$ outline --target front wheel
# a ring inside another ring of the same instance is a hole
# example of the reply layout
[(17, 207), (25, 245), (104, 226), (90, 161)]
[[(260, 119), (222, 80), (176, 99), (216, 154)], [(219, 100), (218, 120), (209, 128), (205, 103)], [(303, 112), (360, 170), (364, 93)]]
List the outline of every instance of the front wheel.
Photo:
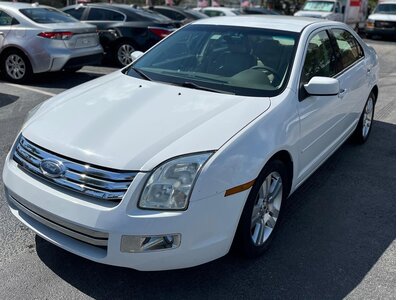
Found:
[(354, 133), (353, 132), (353, 137), (355, 141), (361, 144), (366, 142), (370, 134), (373, 122), (373, 121), (375, 106), (376, 97), (374, 93), (371, 92), (364, 107), (363, 111), (361, 115), (356, 129)]
[(288, 178), (285, 164), (278, 160), (273, 160), (266, 165), (256, 181), (250, 193), (244, 208), (235, 237), (234, 246), (237, 249), (245, 256), (250, 257), (256, 257), (264, 253), (267, 249), (275, 234), (281, 218), (281, 211), (287, 194), (288, 182)]

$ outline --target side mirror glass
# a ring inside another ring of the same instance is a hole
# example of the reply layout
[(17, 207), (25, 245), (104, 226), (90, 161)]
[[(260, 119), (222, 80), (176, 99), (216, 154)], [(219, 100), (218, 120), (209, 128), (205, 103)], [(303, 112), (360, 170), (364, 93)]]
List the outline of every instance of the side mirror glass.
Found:
[(130, 55), (132, 59), (132, 61), (134, 61), (141, 57), (144, 53), (140, 51), (135, 51), (130, 54)]
[(304, 85), (304, 87), (308, 94), (313, 95), (317, 95), (321, 96), (326, 95), (337, 95), (339, 92), (339, 82), (337, 79), (328, 77), (321, 77), (317, 76), (312, 78), (311, 79), (308, 83)]

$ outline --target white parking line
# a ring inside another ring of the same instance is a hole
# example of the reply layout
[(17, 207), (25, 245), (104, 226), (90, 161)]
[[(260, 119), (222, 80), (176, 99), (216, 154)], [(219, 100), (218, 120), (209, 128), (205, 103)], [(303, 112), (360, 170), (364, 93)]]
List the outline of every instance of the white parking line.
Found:
[(12, 86), (18, 88), (30, 91), (44, 95), (52, 97), (56, 95), (58, 95), (53, 93), (48, 92), (38, 89), (30, 87), (18, 85), (19, 84), (7, 83), (3, 83), (6, 85)]

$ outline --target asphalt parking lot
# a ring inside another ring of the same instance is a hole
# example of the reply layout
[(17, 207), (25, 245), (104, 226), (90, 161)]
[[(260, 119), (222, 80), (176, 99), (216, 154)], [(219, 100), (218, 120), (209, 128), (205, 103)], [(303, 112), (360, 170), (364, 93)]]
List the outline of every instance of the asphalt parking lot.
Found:
[[(256, 260), (245, 260), (232, 254), (213, 262), (197, 267), (183, 270), (159, 272), (143, 272), (98, 264), (66, 252), (38, 237), (14, 218), (9, 211), (4, 198), (4, 187), (0, 183), (0, 299), (57, 299), (178, 298), (187, 298), (324, 299), (395, 299), (395, 81), (395, 41), (368, 41), (378, 52), (381, 66), (379, 86), (380, 90), (375, 115), (376, 120), (369, 140), (363, 147), (347, 142), (292, 196), (279, 233), (267, 254)], [(5, 157), (28, 111), (37, 104), (69, 88), (116, 70), (110, 67), (86, 67), (76, 74), (70, 75), (62, 72), (42, 75), (28, 85), (22, 86), (0, 82), (0, 169), (2, 171)]]

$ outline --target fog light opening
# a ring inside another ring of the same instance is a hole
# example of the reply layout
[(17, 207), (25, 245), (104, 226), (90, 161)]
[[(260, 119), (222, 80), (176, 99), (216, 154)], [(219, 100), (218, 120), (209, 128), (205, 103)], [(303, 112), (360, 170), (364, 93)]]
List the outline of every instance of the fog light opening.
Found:
[(181, 240), (181, 234), (170, 234), (168, 235), (146, 236), (137, 236), (123, 235), (121, 239), (121, 244), (120, 248), (121, 252), (135, 253), (142, 252), (159, 251), (163, 250), (174, 249), (180, 246)]

